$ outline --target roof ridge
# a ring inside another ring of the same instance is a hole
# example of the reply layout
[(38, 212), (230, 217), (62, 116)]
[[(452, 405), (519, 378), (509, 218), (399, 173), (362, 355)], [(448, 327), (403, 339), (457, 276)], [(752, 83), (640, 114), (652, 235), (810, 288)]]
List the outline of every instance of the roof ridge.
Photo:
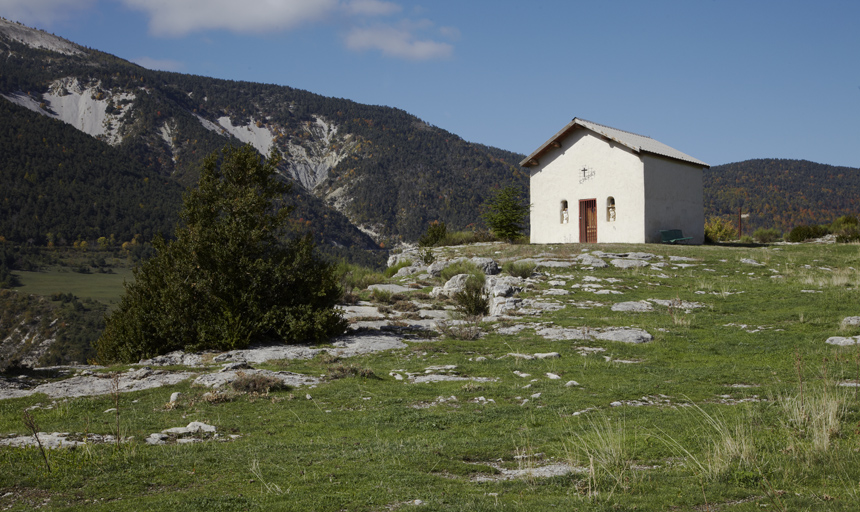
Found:
[(606, 125), (581, 118), (575, 118), (575, 120), (586, 122), (594, 125), (610, 129), (629, 134), (654, 140), (652, 137), (625, 130), (620, 129)]

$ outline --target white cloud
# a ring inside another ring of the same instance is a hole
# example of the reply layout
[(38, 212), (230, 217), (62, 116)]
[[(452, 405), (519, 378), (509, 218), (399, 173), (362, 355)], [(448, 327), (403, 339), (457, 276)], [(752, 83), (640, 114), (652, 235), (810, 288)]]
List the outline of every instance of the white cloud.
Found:
[(337, 0), (246, 0), (242, 1), (230, 0), (119, 0), (127, 7), (145, 12), (150, 16), (150, 31), (156, 36), (182, 36), (196, 31), (212, 29), (221, 29), (236, 32), (253, 32), (286, 30), (326, 18), (339, 7)]
[(440, 27), (439, 31), (442, 36), (450, 40), (459, 40), (461, 34), (459, 30), (455, 27)]
[(376, 16), (383, 16), (393, 14), (402, 10), (401, 6), (393, 3), (379, 0), (351, 0), (343, 4), (343, 8), (346, 13), (353, 15)]
[[(395, 15), (404, 9), (399, 1), (377, 0), (110, 0), (143, 13), (148, 17), (150, 34), (163, 37), (178, 37), (209, 30), (224, 30), (240, 33), (254, 33), (284, 31), (327, 20), (336, 20), (346, 25), (345, 45), (352, 51), (379, 51), (390, 57), (412, 60), (425, 60), (445, 58), (453, 53), (453, 44), (434, 40), (440, 38), (455, 42), (459, 37), (459, 31), (452, 27), (440, 27), (432, 38), (426, 35), (434, 30), (434, 24), (425, 18), (415, 21), (405, 19), (396, 24), (364, 26), (363, 22), (371, 18)], [(55, 22), (69, 19), (72, 14), (82, 13), (95, 7), (99, 0), (0, 0), (0, 15), (24, 23), (50, 25)], [(135, 61), (147, 68), (177, 71), (185, 68), (179, 62), (142, 57)]]
[(178, 61), (167, 59), (157, 59), (145, 56), (136, 58), (131, 61), (143, 67), (151, 70), (172, 71), (178, 72), (185, 70), (185, 64)]
[(418, 39), (413, 32), (406, 27), (397, 28), (390, 26), (378, 26), (371, 28), (354, 28), (347, 34), (345, 41), (347, 48), (355, 51), (378, 50), (388, 56), (413, 60), (425, 60), (445, 58), (450, 56), (453, 51), (453, 46), (447, 43), (443, 43), (426, 39)]
[(88, 9), (94, 4), (95, 0), (0, 0), (0, 14), (7, 19), (28, 24), (38, 24), (51, 25), (58, 21), (66, 19), (74, 12)]

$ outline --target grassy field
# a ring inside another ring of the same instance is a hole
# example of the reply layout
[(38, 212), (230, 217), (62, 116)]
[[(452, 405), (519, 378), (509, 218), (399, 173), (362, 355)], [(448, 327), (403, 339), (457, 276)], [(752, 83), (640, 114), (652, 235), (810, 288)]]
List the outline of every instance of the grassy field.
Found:
[[(121, 395), (118, 399), (120, 434), (134, 438), (124, 444), (92, 444), (73, 450), (50, 450), (47, 467), (38, 448), (0, 448), (0, 508), (11, 510), (364, 510), (693, 510), (702, 511), (803, 510), (854, 511), (860, 509), (860, 401), (856, 387), (839, 386), (860, 379), (860, 346), (840, 347), (824, 344), (830, 336), (860, 336), (860, 329), (839, 327), (843, 318), (860, 314), (860, 245), (802, 245), (760, 247), (587, 246), (609, 252), (643, 251), (664, 256), (664, 268), (626, 269), (537, 268), (545, 275), (521, 296), (565, 303), (564, 310), (502, 322), (501, 327), (525, 325), (516, 335), (495, 333), (496, 325), (485, 325), (486, 336), (473, 341), (444, 338), (408, 340), (409, 348), (342, 360), (325, 357), (302, 361), (275, 361), (258, 367), (317, 375), (359, 374), (364, 377), (331, 378), (317, 387), (277, 391), (264, 395), (231, 392), (214, 401), (188, 384)], [(41, 431), (111, 434), (116, 432), (115, 400), (110, 396), (57, 400), (38, 396), (0, 401), (0, 435), (25, 434), (23, 410), (41, 404), (31, 411)], [(607, 341), (552, 341), (537, 333), (545, 326), (564, 328), (637, 327), (655, 337), (648, 343), (634, 345)], [(515, 246), (485, 245), (449, 249), (451, 255), (563, 259), (579, 255), (584, 246)], [(198, 420), (218, 427), (218, 436), (196, 444), (148, 446), (142, 441), (152, 433)], [(495, 380), (423, 383), (394, 379), (392, 371), (418, 373), (449, 364), (461, 376)], [(611, 311), (611, 304), (652, 299), (675, 301), (642, 313)], [(508, 355), (559, 352), (560, 358), (529, 360)], [(543, 478), (537, 471), (559, 465), (573, 471)], [(621, 294), (596, 294), (581, 287), (588, 282)], [(175, 405), (166, 404), (173, 391), (184, 393)], [(544, 295), (549, 288), (568, 290), (568, 295)], [(696, 260), (669, 262), (669, 256), (683, 256)]]
[(111, 273), (93, 273), (85, 274), (73, 272), (66, 267), (51, 267), (45, 270), (36, 272), (21, 271), (14, 273), (20, 277), (22, 286), (15, 289), (22, 293), (48, 296), (58, 293), (70, 293), (81, 298), (89, 298), (110, 305), (116, 305), (124, 290), (123, 283), (134, 279), (130, 268), (113, 268)]

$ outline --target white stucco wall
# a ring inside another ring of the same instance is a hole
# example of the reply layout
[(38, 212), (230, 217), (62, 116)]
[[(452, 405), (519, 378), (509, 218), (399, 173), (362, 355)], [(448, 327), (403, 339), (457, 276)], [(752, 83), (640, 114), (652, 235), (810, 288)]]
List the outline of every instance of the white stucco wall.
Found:
[[(585, 129), (578, 129), (564, 139), (560, 148), (552, 148), (541, 156), (539, 165), (531, 168), (530, 189), (530, 199), (532, 206), (530, 217), (531, 243), (578, 243), (580, 238), (579, 229), (579, 201), (585, 199), (597, 199), (597, 242), (602, 243), (641, 243), (645, 241), (645, 205), (643, 193), (644, 181), (643, 163), (639, 156), (623, 146)], [(616, 220), (612, 222), (607, 221), (607, 201), (608, 197), (614, 197), (616, 206)], [(569, 224), (562, 224), (560, 210), (562, 200), (567, 200), (569, 207)], [(594, 173), (590, 179), (582, 180), (582, 167), (586, 167)]]
[(659, 243), (661, 239), (659, 231), (669, 229), (682, 229), (684, 237), (694, 237), (686, 243), (700, 244), (704, 243), (703, 176), (703, 169), (699, 166), (655, 155), (645, 154), (643, 160), (645, 167), (645, 195), (646, 199), (645, 218), (645, 242)]

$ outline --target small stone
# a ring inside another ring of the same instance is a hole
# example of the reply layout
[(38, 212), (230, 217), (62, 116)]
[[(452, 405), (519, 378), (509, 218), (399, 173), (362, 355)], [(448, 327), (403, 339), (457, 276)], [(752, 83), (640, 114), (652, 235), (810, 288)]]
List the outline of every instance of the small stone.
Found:
[(548, 353), (536, 353), (534, 354), (534, 358), (541, 359), (550, 359), (559, 358), (562, 356), (557, 352), (550, 352)]
[(175, 403), (182, 394), (181, 392), (175, 392), (171, 394), (169, 402), (171, 403)]
[(615, 267), (624, 269), (628, 268), (645, 267), (649, 265), (647, 261), (640, 259), (614, 259), (609, 262)]
[(842, 346), (850, 346), (857, 345), (860, 341), (860, 336), (850, 337), (843, 337), (835, 336), (828, 339), (824, 342), (831, 345)]
[(554, 380), (560, 380), (561, 378), (559, 375), (552, 373), (547, 372), (546, 375), (549, 379)]
[(842, 320), (841, 325), (843, 328), (852, 327), (856, 327), (860, 326), (860, 316), (853, 316), (851, 317), (847, 317)]
[(631, 301), (629, 302), (622, 302), (614, 304), (611, 308), (612, 311), (623, 312), (649, 312), (653, 311), (653, 306), (649, 302), (645, 301)]
[(565, 385), (565, 387), (576, 387), (581, 385), (576, 381), (574, 380), (569, 380)]
[(538, 392), (531, 395), (532, 400), (533, 399), (539, 399), (542, 393)]

